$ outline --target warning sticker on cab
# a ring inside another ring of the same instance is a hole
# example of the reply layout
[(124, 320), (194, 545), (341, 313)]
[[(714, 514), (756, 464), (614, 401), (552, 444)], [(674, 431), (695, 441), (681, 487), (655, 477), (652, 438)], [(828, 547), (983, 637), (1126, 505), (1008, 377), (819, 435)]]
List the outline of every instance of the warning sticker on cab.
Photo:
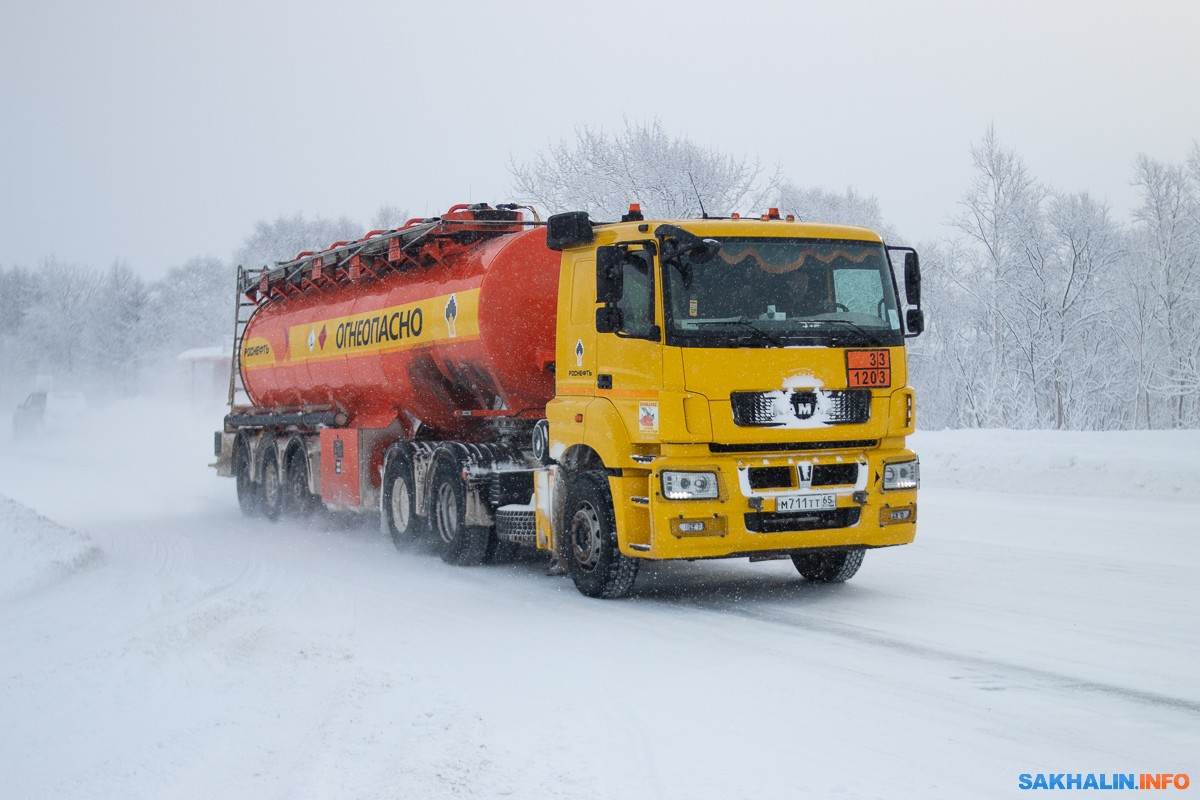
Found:
[(846, 352), (848, 387), (853, 388), (886, 388), (891, 386), (891, 374), (890, 351), (885, 349), (879, 350), (852, 350)]
[(659, 431), (659, 410), (657, 402), (639, 404), (638, 409), (638, 416), (639, 432), (645, 434), (657, 434)]

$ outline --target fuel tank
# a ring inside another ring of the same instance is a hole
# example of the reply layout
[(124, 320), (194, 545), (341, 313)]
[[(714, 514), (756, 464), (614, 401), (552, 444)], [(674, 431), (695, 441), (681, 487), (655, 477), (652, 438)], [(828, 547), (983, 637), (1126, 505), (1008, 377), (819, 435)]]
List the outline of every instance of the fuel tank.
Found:
[(418, 421), (445, 436), (470, 436), (484, 418), (498, 416), (542, 417), (554, 390), (555, 319), (560, 255), (546, 247), (544, 229), (513, 226), (509, 231), (466, 234), (450, 229), (440, 238), (435, 232), (407, 249), (401, 268), (352, 271), (355, 280), (320, 280), (320, 269), (309, 268), (303, 286), (262, 303), (247, 325), (240, 355), (243, 380), (254, 407), (266, 410), (331, 407), (348, 413), (352, 427), (383, 428), (398, 419), (411, 430)]

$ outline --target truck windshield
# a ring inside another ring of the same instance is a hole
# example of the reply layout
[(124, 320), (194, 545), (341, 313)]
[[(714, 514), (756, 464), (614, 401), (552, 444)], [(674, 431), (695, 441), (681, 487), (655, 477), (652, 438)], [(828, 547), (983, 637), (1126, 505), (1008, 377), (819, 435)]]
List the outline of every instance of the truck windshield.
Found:
[(722, 238), (717, 254), (706, 262), (686, 254), (663, 265), (668, 345), (691, 347), (739, 347), (900, 345), (903, 341), (894, 285), (884, 247), (879, 242), (762, 238)]

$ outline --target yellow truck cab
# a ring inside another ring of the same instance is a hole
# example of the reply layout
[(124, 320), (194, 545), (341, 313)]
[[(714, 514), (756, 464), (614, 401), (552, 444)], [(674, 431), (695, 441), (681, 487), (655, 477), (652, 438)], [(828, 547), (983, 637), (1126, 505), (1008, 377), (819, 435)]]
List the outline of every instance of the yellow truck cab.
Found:
[[(613, 598), (630, 592), (640, 559), (791, 558), (802, 576), (813, 581), (844, 581), (857, 572), (865, 549), (910, 543), (915, 538), (919, 464), (904, 438), (914, 430), (915, 402), (906, 367), (905, 339), (923, 330), (918, 260), (914, 250), (886, 247), (877, 234), (863, 228), (797, 222), (773, 212), (760, 219), (645, 220), (634, 210), (619, 223), (594, 225), (582, 211), (550, 217), (546, 244), (562, 253), (559, 289), (555, 396), (546, 408), (546, 468), (535, 477), (537, 546), (557, 550), (583, 594)], [(899, 299), (890, 255), (903, 250), (906, 309)]]

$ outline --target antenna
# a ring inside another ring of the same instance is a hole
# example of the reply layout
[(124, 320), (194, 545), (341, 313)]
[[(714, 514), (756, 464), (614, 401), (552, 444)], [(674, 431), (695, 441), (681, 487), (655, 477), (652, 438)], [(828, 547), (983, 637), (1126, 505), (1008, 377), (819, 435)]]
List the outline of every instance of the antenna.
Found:
[(699, 206), (702, 213), (702, 219), (708, 219), (708, 216), (704, 208), (700, 194), (697, 188), (693, 177), (690, 171), (687, 173), (689, 180), (696, 195)]

